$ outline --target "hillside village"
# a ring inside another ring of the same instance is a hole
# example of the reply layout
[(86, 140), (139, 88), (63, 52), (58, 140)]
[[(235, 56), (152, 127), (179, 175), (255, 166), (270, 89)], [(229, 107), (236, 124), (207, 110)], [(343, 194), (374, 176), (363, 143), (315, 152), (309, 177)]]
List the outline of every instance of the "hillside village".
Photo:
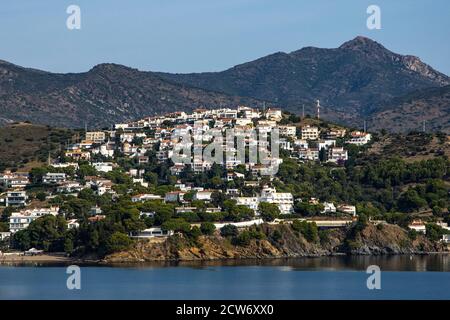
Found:
[[(315, 166), (331, 173), (343, 171), (354, 156), (368, 148), (373, 142), (372, 133), (345, 128), (320, 121), (319, 116), (303, 118), (274, 108), (261, 110), (242, 106), (235, 109), (196, 109), (192, 113), (178, 112), (144, 118), (130, 123), (117, 123), (109, 130), (85, 131), (67, 144), (57, 157), (49, 157), (46, 165), (32, 168), (28, 172), (6, 170), (0, 175), (2, 216), (3, 226), (0, 239), (11, 244), (13, 249), (26, 250), (37, 247), (47, 251), (64, 251), (71, 254), (81, 249), (82, 253), (99, 250), (105, 253), (126, 249), (136, 239), (167, 237), (176, 234), (212, 234), (214, 230), (233, 227), (240, 229), (265, 223), (291, 223), (297, 219), (320, 229), (346, 228), (359, 219), (358, 203), (341, 200), (351, 197), (343, 196), (338, 199), (308, 192), (294, 186), (295, 191), (286, 190), (291, 175), (290, 170), (298, 171), (301, 166)], [(239, 157), (234, 144), (230, 147), (225, 140), (219, 140), (214, 133), (225, 134), (230, 128), (234, 132), (247, 132), (254, 129), (256, 133), (271, 134), (275, 128), (279, 134), (277, 157), (267, 142), (250, 135), (242, 135), (247, 154)], [(181, 162), (173, 161), (174, 155), (181, 148), (204, 150), (212, 142), (218, 142), (227, 154), (223, 163), (218, 164), (206, 159), (190, 157)], [(449, 237), (444, 230), (450, 230), (443, 218), (435, 221), (441, 241), (448, 242)], [(253, 146), (266, 149), (265, 159), (252, 160), (247, 152)], [(419, 218), (409, 222), (410, 230), (427, 233), (426, 223)], [(445, 199), (435, 199), (434, 206), (441, 208), (441, 216), (448, 215), (448, 190)], [(26, 229), (39, 226), (39, 235), (26, 234)], [(280, 169), (274, 175), (266, 174), (274, 164)], [(375, 214), (371, 219), (376, 223), (387, 223), (382, 219)], [(363, 207), (363, 215), (367, 215), (368, 207)], [(54, 231), (57, 235), (50, 235), (45, 234)], [(193, 139), (185, 140), (187, 134)]]

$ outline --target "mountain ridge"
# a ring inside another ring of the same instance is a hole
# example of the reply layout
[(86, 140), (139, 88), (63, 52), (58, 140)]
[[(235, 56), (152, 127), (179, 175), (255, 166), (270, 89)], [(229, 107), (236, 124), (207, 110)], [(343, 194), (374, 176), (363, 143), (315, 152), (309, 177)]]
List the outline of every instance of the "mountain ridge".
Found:
[[(279, 52), (217, 72), (179, 74), (157, 73), (163, 78), (205, 89), (277, 102), (291, 111), (297, 111), (295, 106), (320, 99), (324, 105), (330, 105), (338, 111), (345, 107), (352, 107), (351, 111), (363, 114), (372, 109), (379, 102), (423, 88), (450, 84), (450, 78), (427, 65), (415, 56), (403, 56), (390, 51), (380, 44), (368, 38), (360, 36), (346, 42), (337, 48), (326, 49), (313, 47), (306, 47), (289, 53)], [(381, 81), (388, 82), (383, 87)]]
[(414, 56), (396, 54), (377, 42), (365, 37), (359, 36), (335, 48), (305, 47), (288, 53), (276, 52), (252, 61), (243, 63), (223, 71), (215, 72), (180, 74), (144, 71), (113, 63), (100, 63), (84, 73), (54, 73), (20, 66), (0, 60), (0, 124), (16, 121), (31, 121), (36, 123), (72, 127), (84, 127), (85, 122), (94, 127), (108, 126), (116, 122), (131, 121), (138, 118), (160, 113), (180, 110), (189, 111), (198, 107), (235, 107), (242, 104), (259, 107), (265, 102), (270, 106), (275, 106), (299, 114), (304, 104), (306, 113), (315, 114), (314, 105), (317, 99), (321, 100), (323, 118), (339, 123), (356, 125), (380, 112), (382, 107), (389, 108), (393, 99), (407, 95), (419, 90), (450, 85), (450, 77), (437, 71)]

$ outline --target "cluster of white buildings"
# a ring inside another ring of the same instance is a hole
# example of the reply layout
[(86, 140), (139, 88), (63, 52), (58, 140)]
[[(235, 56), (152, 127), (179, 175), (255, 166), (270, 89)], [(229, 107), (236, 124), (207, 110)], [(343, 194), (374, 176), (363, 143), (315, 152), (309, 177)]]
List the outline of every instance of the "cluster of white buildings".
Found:
[[(203, 148), (210, 142), (220, 143), (227, 155), (222, 164), (226, 169), (226, 175), (222, 178), (225, 182), (240, 179), (253, 181), (245, 181), (246, 185), (259, 188), (259, 183), (271, 168), (282, 163), (281, 157), (268, 147), (268, 141), (262, 141), (254, 135), (246, 135), (251, 130), (270, 135), (274, 129), (278, 129), (280, 149), (289, 152), (290, 157), (302, 162), (307, 161), (320, 161), (334, 163), (340, 165), (349, 159), (347, 151), (342, 145), (342, 141), (350, 144), (363, 145), (369, 142), (371, 138), (370, 134), (362, 132), (351, 132), (338, 128), (324, 129), (311, 125), (298, 126), (290, 124), (283, 124), (283, 115), (281, 109), (271, 108), (260, 110), (242, 106), (235, 109), (226, 108), (216, 109), (196, 109), (192, 113), (176, 112), (163, 115), (144, 118), (133, 122), (115, 124), (113, 130), (87, 131), (84, 137), (67, 146), (64, 153), (65, 159), (59, 163), (49, 163), (50, 171), (42, 176), (42, 183), (53, 189), (56, 194), (76, 195), (85, 188), (90, 188), (98, 195), (108, 194), (115, 196), (114, 183), (104, 176), (120, 166), (114, 161), (117, 156), (129, 158), (137, 166), (127, 171), (133, 182), (145, 188), (150, 184), (143, 180), (147, 170), (141, 169), (152, 160), (161, 163), (172, 159), (176, 148), (194, 149), (199, 147)], [(238, 189), (227, 189), (225, 193), (236, 200), (237, 204), (251, 208), (257, 216), (259, 204), (264, 202), (276, 204), (283, 215), (294, 212), (294, 196), (290, 193), (278, 191), (266, 184), (257, 196), (243, 197)], [(0, 186), (8, 190), (0, 196), (0, 205), (24, 208), (30, 203), (25, 189), (31, 183), (28, 172), (17, 172), (5, 171), (0, 177)], [(167, 202), (178, 202), (182, 204), (181, 211), (189, 207), (189, 202), (182, 197), (189, 191), (195, 191), (193, 200), (211, 202), (213, 192), (223, 192), (219, 189), (208, 190), (178, 183), (175, 191), (167, 192), (164, 196), (147, 193), (135, 195), (131, 199), (134, 203), (155, 200)], [(21, 209), (11, 215), (10, 222), (10, 231), (14, 233), (27, 227), (34, 220), (46, 214), (56, 215), (59, 208), (45, 208), (43, 209)], [(225, 136), (228, 129), (233, 129), (237, 139), (242, 138), (246, 148), (265, 148), (264, 159), (255, 160), (239, 157), (235, 146), (215, 134), (218, 132)], [(169, 169), (172, 175), (179, 176), (188, 169), (195, 173), (205, 172), (211, 169), (214, 161), (193, 158), (193, 161), (174, 162)], [(96, 175), (79, 177), (70, 172), (69, 167), (74, 172), (79, 169), (81, 161), (89, 163), (96, 171)], [(324, 203), (324, 213), (337, 211), (335, 205)], [(98, 213), (89, 219), (95, 221), (105, 218)], [(238, 167), (251, 174), (252, 179), (246, 179), (246, 174), (239, 172)], [(353, 207), (340, 210), (351, 214), (356, 213)], [(67, 222), (70, 227), (76, 227), (78, 222), (71, 220)], [(160, 234), (158, 230), (147, 230), (149, 234)], [(184, 139), (189, 134), (193, 139)], [(222, 208), (207, 208), (213, 211)]]

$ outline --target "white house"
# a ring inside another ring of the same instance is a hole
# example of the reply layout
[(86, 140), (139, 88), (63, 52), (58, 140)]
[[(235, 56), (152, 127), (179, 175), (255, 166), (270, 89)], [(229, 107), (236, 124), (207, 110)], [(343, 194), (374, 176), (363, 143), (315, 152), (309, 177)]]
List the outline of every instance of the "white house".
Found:
[(9, 224), (10, 232), (13, 233), (27, 228), (31, 222), (43, 216), (47, 215), (51, 215), (56, 216), (59, 210), (59, 207), (52, 207), (48, 208), (44, 208), (34, 209), (22, 210), (18, 212), (13, 212), (10, 217)]
[(323, 204), (324, 208), (322, 212), (320, 213), (325, 213), (336, 212), (336, 208), (334, 204), (333, 203), (325, 202)]
[(327, 149), (334, 146), (336, 142), (335, 140), (328, 139), (326, 140), (320, 140), (318, 143), (318, 148), (319, 150), (323, 149)]
[(351, 138), (350, 139), (348, 142), (349, 144), (360, 145), (364, 145), (368, 143), (371, 139), (371, 135), (372, 134), (363, 132), (357, 131), (350, 133)]
[(106, 135), (105, 132), (101, 131), (92, 131), (90, 132), (86, 132), (86, 140), (91, 141), (92, 141), (95, 143), (102, 143), (106, 139)]
[(344, 213), (351, 214), (352, 216), (356, 216), (356, 207), (352, 205), (348, 205), (344, 204), (338, 206), (337, 210)]
[(193, 200), (209, 201), (211, 201), (211, 196), (213, 192), (212, 190), (203, 190), (201, 191), (197, 191), (194, 195)]
[(296, 136), (296, 127), (294, 126), (279, 126), (279, 132), (281, 136), (294, 137)]
[(79, 222), (78, 224), (77, 219), (72, 219), (67, 221), (67, 225), (68, 229), (80, 228), (79, 227)]
[(268, 108), (265, 114), (267, 118), (268, 119), (272, 120), (279, 121), (282, 119), (282, 110), (277, 108)]
[(183, 201), (183, 197), (186, 192), (180, 191), (170, 191), (172, 192), (167, 192), (165, 195), (164, 201), (167, 202), (174, 202)]
[(414, 230), (417, 232), (426, 234), (426, 227), (424, 223), (420, 220), (413, 220), (408, 226), (409, 229)]
[(136, 232), (132, 232), (130, 235), (131, 238), (136, 238), (141, 239), (159, 237), (166, 237), (170, 236), (174, 234), (174, 231), (170, 230), (167, 231), (163, 230), (159, 227), (151, 227), (153, 228), (149, 228)]
[(57, 190), (58, 193), (76, 193), (82, 190), (83, 188), (79, 182), (75, 181), (66, 181), (58, 185)]
[(333, 147), (328, 150), (328, 157), (327, 162), (338, 163), (344, 162), (348, 160), (348, 151), (346, 150), (342, 147)]
[(94, 163), (90, 164), (98, 171), (101, 172), (105, 172), (105, 173), (109, 172), (113, 170), (113, 164), (110, 162), (96, 162), (98, 163)]
[(277, 205), (279, 209), (281, 214), (287, 214), (293, 212), (293, 203), (294, 205), (293, 196), (291, 193), (284, 193), (276, 192), (275, 188), (272, 188), (265, 186), (261, 192), (260, 198), (260, 202), (266, 202), (271, 203)]
[(301, 138), (304, 140), (317, 140), (319, 137), (319, 131), (318, 127), (308, 125), (301, 127)]
[(66, 174), (64, 173), (52, 173), (48, 172), (50, 173), (45, 174), (42, 179), (43, 183), (48, 184), (54, 184), (61, 183), (66, 181)]
[(151, 194), (140, 194), (136, 195), (131, 198), (132, 202), (141, 202), (153, 200), (160, 200), (164, 199), (159, 195)]
[(239, 205), (245, 206), (257, 212), (259, 203), (259, 198), (257, 197), (238, 197), (234, 198), (236, 200), (236, 204)]
[(26, 193), (26, 191), (14, 190), (16, 191), (8, 191), (6, 195), (5, 202), (6, 207), (10, 206), (25, 206), (28, 199), (28, 197)]

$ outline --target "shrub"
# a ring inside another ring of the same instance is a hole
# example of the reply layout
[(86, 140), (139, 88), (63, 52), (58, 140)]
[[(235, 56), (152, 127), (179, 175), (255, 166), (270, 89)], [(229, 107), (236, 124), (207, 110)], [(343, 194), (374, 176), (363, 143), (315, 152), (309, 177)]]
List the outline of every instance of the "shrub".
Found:
[(278, 230), (274, 230), (271, 235), (270, 237), (273, 241), (277, 242), (282, 239), (282, 235), (280, 231)]
[(233, 225), (228, 224), (224, 226), (223, 226), (220, 231), (221, 232), (221, 236), (226, 237), (236, 237), (238, 234), (238, 229), (237, 227)]
[(214, 232), (216, 228), (214, 224), (210, 222), (203, 222), (200, 227), (201, 232), (205, 235), (212, 235)]
[(245, 230), (246, 231), (241, 232), (238, 236), (233, 239), (233, 243), (236, 245), (243, 246), (249, 245), (252, 238), (252, 237), (251, 233), (249, 231)]

